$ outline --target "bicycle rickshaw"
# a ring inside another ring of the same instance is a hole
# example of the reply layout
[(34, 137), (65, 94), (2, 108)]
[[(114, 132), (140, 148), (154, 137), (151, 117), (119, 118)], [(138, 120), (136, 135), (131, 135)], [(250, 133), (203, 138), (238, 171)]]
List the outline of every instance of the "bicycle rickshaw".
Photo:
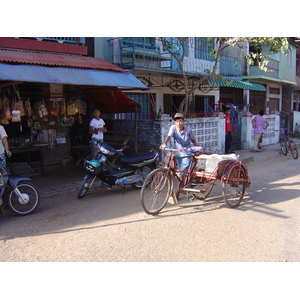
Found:
[[(165, 156), (163, 165), (149, 173), (145, 180), (141, 190), (141, 203), (144, 210), (147, 214), (154, 215), (158, 214), (166, 205), (171, 196), (176, 204), (177, 200), (181, 193), (184, 193), (193, 199), (204, 199), (209, 195), (212, 190), (216, 180), (221, 180), (223, 197), (228, 207), (233, 208), (238, 206), (242, 201), (246, 189), (251, 183), (246, 165), (234, 154), (222, 155), (214, 154), (203, 151), (201, 147), (192, 147), (187, 150), (191, 154), (185, 157), (191, 157), (191, 162), (187, 172), (177, 170), (176, 156), (174, 154), (175, 151), (181, 151), (184, 149), (162, 149), (169, 151)], [(179, 182), (176, 194), (173, 189), (174, 183), (174, 178), (177, 178)]]

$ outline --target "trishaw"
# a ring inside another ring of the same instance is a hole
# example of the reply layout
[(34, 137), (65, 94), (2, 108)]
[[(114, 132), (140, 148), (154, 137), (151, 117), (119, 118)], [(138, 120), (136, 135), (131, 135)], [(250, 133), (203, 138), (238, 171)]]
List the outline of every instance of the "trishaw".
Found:
[[(250, 186), (251, 181), (248, 175), (248, 171), (246, 166), (235, 154), (221, 155), (203, 151), (201, 147), (192, 147), (188, 149), (172, 149), (168, 148), (162, 149), (169, 152), (165, 156), (163, 164), (158, 168), (149, 173), (145, 180), (141, 190), (141, 203), (144, 210), (147, 214), (154, 215), (158, 214), (166, 205), (170, 197), (173, 198), (174, 203), (178, 203), (177, 200), (181, 193), (186, 193), (191, 199), (205, 199), (210, 193), (216, 180), (220, 180), (222, 187), (223, 197), (228, 207), (233, 208), (239, 205), (243, 199), (246, 188)], [(184, 157), (191, 157), (191, 161), (188, 171), (178, 170), (176, 158), (174, 151), (187, 150), (190, 154)], [(179, 182), (177, 192), (173, 191), (174, 182), (173, 178), (177, 178)]]

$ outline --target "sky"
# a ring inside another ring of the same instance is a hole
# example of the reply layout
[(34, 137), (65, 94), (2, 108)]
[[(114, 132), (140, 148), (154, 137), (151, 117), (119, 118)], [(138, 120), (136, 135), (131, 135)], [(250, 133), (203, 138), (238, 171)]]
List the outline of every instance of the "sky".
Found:
[(99, 36), (108, 37), (131, 36), (247, 36), (299, 36), (297, 10), (295, 6), (297, 2), (289, 0), (285, 1), (285, 5), (274, 5), (268, 1), (254, 0), (250, 2), (233, 0), (221, 1), (194, 1), (190, 0), (175, 2), (153, 0), (149, 1), (138, 1), (134, 0), (122, 1), (94, 1), (88, 0), (81, 2), (54, 0), (43, 5), (40, 1), (32, 0), (22, 1), (17, 0), (1, 3), (1, 17), (0, 36), (74, 36), (95, 37)]

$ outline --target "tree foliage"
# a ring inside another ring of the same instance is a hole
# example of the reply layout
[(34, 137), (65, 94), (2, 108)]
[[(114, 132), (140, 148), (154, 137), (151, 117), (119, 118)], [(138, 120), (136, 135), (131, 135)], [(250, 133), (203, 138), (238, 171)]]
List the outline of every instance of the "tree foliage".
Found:
[[(213, 66), (211, 70), (205, 70), (205, 75), (198, 75), (198, 85), (190, 85), (188, 81), (189, 77), (185, 72), (183, 65), (186, 43), (189, 38), (187, 37), (176, 37), (168, 38), (160, 37), (164, 50), (169, 52), (176, 60), (179, 64), (183, 80), (185, 92), (185, 97), (178, 110), (182, 112), (187, 112), (193, 91), (200, 85), (206, 82), (208, 78), (214, 78), (223, 77), (218, 72), (218, 65), (221, 59), (221, 55), (224, 50), (229, 47), (238, 47), (245, 51), (245, 58), (247, 61), (248, 65), (253, 65), (255, 61), (261, 70), (266, 71), (271, 56), (277, 53), (287, 54), (290, 50), (290, 47), (288, 43), (287, 38), (283, 37), (220, 37), (208, 38), (208, 42), (211, 44), (210, 51), (211, 60), (214, 62)], [(236, 64), (239, 64), (239, 59), (237, 59)]]

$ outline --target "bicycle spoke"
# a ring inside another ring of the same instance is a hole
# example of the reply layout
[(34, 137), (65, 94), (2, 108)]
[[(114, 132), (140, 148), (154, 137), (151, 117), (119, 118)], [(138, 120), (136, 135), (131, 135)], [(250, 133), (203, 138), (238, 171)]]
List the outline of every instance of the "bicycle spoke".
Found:
[(238, 206), (242, 200), (245, 192), (246, 186), (246, 174), (244, 170), (241, 166), (234, 166), (230, 171), (227, 178), (223, 181), (222, 185), (223, 191), (223, 195), (226, 203), (229, 207), (233, 208)]
[(163, 208), (166, 204), (170, 195), (172, 188), (172, 181), (170, 176), (165, 170), (157, 169), (151, 172), (147, 177), (143, 185), (141, 192), (141, 203), (144, 211), (148, 214), (154, 215), (159, 213)]

